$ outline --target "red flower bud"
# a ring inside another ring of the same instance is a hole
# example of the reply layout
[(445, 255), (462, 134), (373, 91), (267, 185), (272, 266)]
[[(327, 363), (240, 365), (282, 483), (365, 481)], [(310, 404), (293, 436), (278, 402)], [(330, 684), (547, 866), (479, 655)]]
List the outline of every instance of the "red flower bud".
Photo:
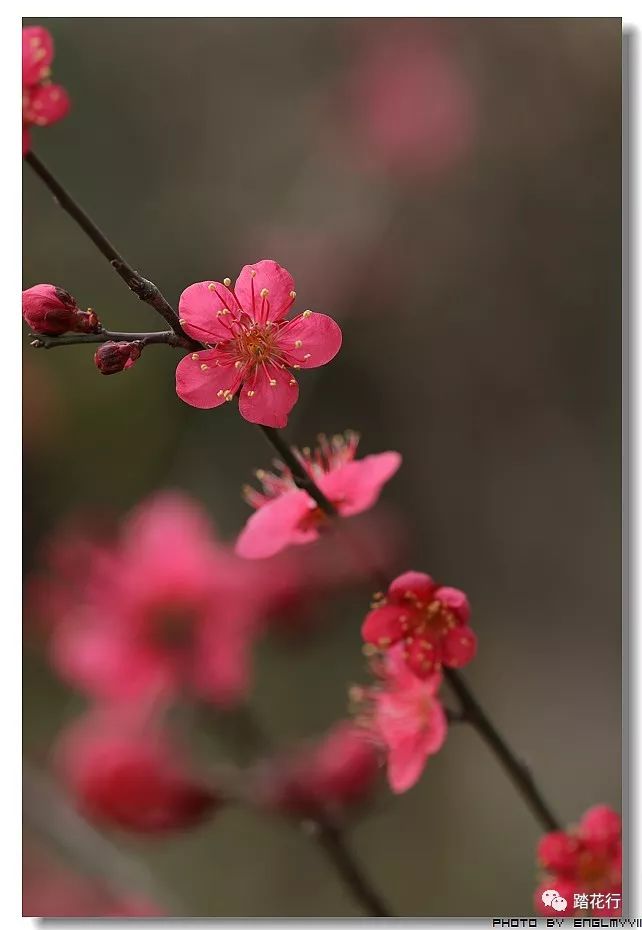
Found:
[(102, 344), (94, 355), (94, 361), (99, 371), (105, 375), (110, 375), (121, 371), (130, 368), (141, 355), (142, 349), (140, 342), (118, 342), (110, 341)]
[(331, 729), (320, 741), (266, 764), (257, 776), (256, 791), (258, 802), (267, 808), (290, 815), (306, 817), (327, 809), (344, 809), (363, 800), (371, 793), (378, 775), (379, 762), (377, 749), (364, 732), (348, 722), (341, 722)]
[(56, 336), (69, 331), (90, 333), (100, 331), (99, 319), (93, 310), (84, 311), (79, 308), (74, 298), (65, 290), (50, 284), (39, 284), (22, 292), (22, 314), (29, 327), (36, 333), (45, 335)]
[(199, 823), (219, 807), (223, 800), (212, 789), (199, 781), (192, 772), (181, 746), (175, 742), (167, 731), (122, 715), (118, 710), (102, 709), (91, 712), (65, 733), (58, 747), (56, 759), (60, 775), (82, 812), (94, 821), (142, 833), (158, 834), (188, 828)]

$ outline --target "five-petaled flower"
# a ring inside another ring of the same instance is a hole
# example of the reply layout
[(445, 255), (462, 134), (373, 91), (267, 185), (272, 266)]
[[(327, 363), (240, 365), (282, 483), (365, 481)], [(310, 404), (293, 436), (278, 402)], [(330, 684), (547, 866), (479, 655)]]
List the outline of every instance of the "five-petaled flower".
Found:
[(69, 109), (69, 99), (64, 88), (49, 81), (50, 67), (53, 60), (54, 50), (52, 37), (46, 29), (40, 26), (29, 26), (22, 29), (22, 147), (23, 155), (30, 150), (30, 125), (45, 126), (64, 118)]
[(205, 409), (216, 407), (238, 395), (240, 413), (248, 421), (272, 427), (285, 427), (288, 415), (298, 398), (298, 385), (291, 371), (322, 366), (335, 357), (341, 345), (342, 337), (340, 326), (329, 316), (307, 310), (287, 321), (286, 316), (295, 300), (294, 280), (286, 270), (272, 260), (263, 260), (242, 269), (233, 288), (228, 277), (223, 283), (208, 281), (193, 284), (182, 293), (179, 303), (179, 317), (184, 330), (192, 337), (208, 347), (185, 356), (176, 369), (176, 389), (179, 397), (193, 406)]
[[(308, 543), (318, 538), (320, 528), (328, 518), (308, 492), (297, 487), (289, 469), (277, 462), (278, 474), (259, 470), (256, 474), (263, 487), (262, 493), (250, 487), (245, 488), (245, 498), (256, 509), (239, 536), (236, 545), (237, 553), (246, 558), (267, 558), (289, 545)], [(341, 516), (351, 516), (365, 511), (375, 504), (384, 485), (395, 473), (401, 465), (401, 454), (391, 451), (370, 455), (358, 461), (355, 457), (359, 440), (357, 433), (347, 432), (344, 437), (335, 435), (330, 442), (324, 436), (319, 436), (319, 445), (314, 451), (293, 449), (298, 461)]]
[(361, 725), (367, 727), (387, 752), (387, 778), (393, 793), (402, 793), (408, 790), (417, 782), (430, 756), (439, 751), (447, 735), (447, 721), (445, 712), (437, 696), (441, 681), (441, 673), (435, 672), (421, 680), (408, 668), (403, 655), (403, 647), (399, 644), (388, 651), (377, 669), (382, 681), (380, 685), (364, 689), (353, 689), (353, 696), (359, 706)]
[(538, 844), (537, 855), (539, 863), (546, 873), (535, 894), (535, 905), (540, 914), (551, 914), (542, 898), (543, 891), (554, 887), (567, 902), (567, 906), (561, 913), (565, 916), (582, 915), (582, 911), (588, 910), (597, 916), (618, 916), (621, 912), (622, 874), (621, 817), (607, 805), (597, 805), (586, 812), (577, 826), (564, 831), (560, 830), (551, 832), (543, 836)]
[(383, 651), (397, 643), (403, 643), (402, 655), (413, 672), (420, 677), (427, 677), (442, 666), (457, 668), (464, 666), (474, 657), (477, 645), (476, 635), (468, 625), (470, 609), (466, 595), (458, 589), (437, 585), (429, 575), (413, 571), (409, 571), (396, 578), (390, 585), (386, 596), (377, 595), (373, 608), (367, 616), (361, 629), (364, 642)]

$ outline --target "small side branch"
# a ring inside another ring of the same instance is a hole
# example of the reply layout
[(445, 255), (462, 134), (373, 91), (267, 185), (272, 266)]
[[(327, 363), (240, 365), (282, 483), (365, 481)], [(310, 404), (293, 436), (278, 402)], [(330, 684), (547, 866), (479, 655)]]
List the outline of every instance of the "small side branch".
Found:
[(71, 333), (59, 336), (46, 336), (39, 334), (32, 334), (31, 347), (39, 349), (48, 349), (65, 346), (109, 342), (141, 342), (141, 348), (152, 344), (164, 344), (172, 347), (189, 349), (191, 345), (190, 341), (172, 331), (149, 332), (135, 333), (104, 330), (96, 333)]

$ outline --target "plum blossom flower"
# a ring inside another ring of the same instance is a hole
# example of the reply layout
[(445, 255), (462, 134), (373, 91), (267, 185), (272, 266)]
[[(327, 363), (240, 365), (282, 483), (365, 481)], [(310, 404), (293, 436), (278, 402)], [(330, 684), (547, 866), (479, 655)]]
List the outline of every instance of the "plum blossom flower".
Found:
[(295, 300), (294, 280), (286, 270), (272, 260), (264, 260), (243, 267), (233, 288), (228, 277), (223, 282), (207, 281), (192, 284), (182, 293), (179, 303), (179, 317), (185, 332), (208, 347), (185, 356), (176, 369), (176, 390), (181, 399), (195, 407), (207, 409), (219, 406), (238, 395), (240, 413), (247, 421), (273, 427), (283, 427), (298, 397), (298, 385), (291, 371), (322, 366), (335, 357), (341, 345), (342, 337), (340, 326), (329, 316), (307, 310), (288, 320), (286, 316)]
[(53, 40), (49, 32), (41, 26), (29, 26), (22, 29), (22, 151), (24, 156), (30, 149), (30, 126), (44, 126), (49, 125), (61, 119), (67, 114), (70, 105), (67, 93), (63, 87), (50, 82), (50, 69), (54, 54)]
[(52, 541), (49, 562), (51, 575), (35, 579), (31, 586), (32, 604), (42, 604), (51, 626), (50, 643), (52, 662), (61, 677), (89, 695), (101, 699), (133, 699), (159, 692), (173, 696), (183, 692), (225, 707), (244, 698), (250, 683), (250, 648), (255, 637), (261, 592), (249, 583), (244, 563), (212, 538), (209, 522), (197, 506), (178, 493), (164, 492), (143, 503), (124, 520), (118, 540), (105, 542), (77, 535)]
[(384, 650), (403, 641), (402, 654), (410, 669), (420, 677), (427, 677), (443, 666), (458, 668), (464, 666), (474, 657), (477, 645), (476, 636), (468, 624), (470, 609), (466, 595), (458, 589), (437, 585), (429, 575), (413, 571), (409, 571), (396, 578), (390, 585), (386, 596), (377, 597), (362, 626), (362, 635), (365, 642), (375, 648)]
[[(328, 518), (306, 491), (298, 488), (289, 469), (280, 462), (275, 462), (276, 473), (259, 470), (256, 474), (262, 486), (262, 492), (249, 487), (245, 488), (245, 498), (256, 510), (238, 537), (235, 550), (243, 557), (252, 559), (269, 557), (289, 545), (305, 544), (318, 538), (320, 528)], [(341, 516), (350, 516), (363, 512), (375, 504), (385, 483), (396, 473), (401, 463), (401, 454), (391, 451), (371, 455), (359, 460), (355, 458), (360, 436), (353, 432), (347, 432), (344, 437), (334, 436), (330, 442), (324, 436), (319, 436), (319, 445), (314, 451), (293, 449), (295, 455), (303, 467)]]
[(63, 733), (56, 748), (55, 761), (59, 774), (81, 811), (89, 818), (100, 823), (142, 833), (159, 834), (192, 827), (214, 812), (221, 802), (216, 793), (197, 778), (192, 772), (184, 750), (159, 722), (143, 715), (140, 707), (111, 705), (94, 708)]
[(540, 914), (550, 916), (552, 912), (541, 895), (548, 889), (555, 889), (568, 904), (559, 916), (617, 916), (621, 914), (622, 874), (621, 817), (607, 805), (598, 805), (588, 810), (577, 825), (565, 831), (554, 831), (544, 835), (539, 842), (537, 852), (538, 862), (546, 873), (535, 894), (535, 907)]
[(350, 721), (344, 720), (335, 725), (319, 740), (301, 745), (263, 764), (256, 772), (254, 790), (258, 803), (270, 810), (297, 817), (313, 816), (323, 810), (342, 811), (363, 801), (370, 795), (378, 778), (380, 753), (374, 741), (365, 731)]
[(419, 678), (408, 668), (403, 655), (403, 647), (399, 644), (388, 651), (377, 670), (382, 680), (380, 684), (366, 689), (353, 689), (353, 696), (361, 707), (360, 723), (370, 730), (377, 741), (385, 748), (387, 755), (387, 778), (393, 793), (403, 793), (413, 787), (421, 775), (430, 756), (439, 751), (447, 735), (447, 717), (437, 695), (441, 682), (441, 673), (435, 672), (424, 678)]

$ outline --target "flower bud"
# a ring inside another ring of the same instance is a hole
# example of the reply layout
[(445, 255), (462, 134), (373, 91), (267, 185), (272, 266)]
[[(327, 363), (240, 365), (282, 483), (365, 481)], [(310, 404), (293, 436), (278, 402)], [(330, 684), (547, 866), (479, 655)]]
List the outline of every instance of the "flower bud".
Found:
[(323, 810), (342, 810), (363, 800), (371, 793), (378, 775), (379, 766), (378, 751), (362, 730), (347, 722), (341, 722), (334, 727), (319, 741), (266, 764), (257, 776), (256, 789), (258, 802), (268, 808), (291, 816), (310, 817)]
[(212, 788), (202, 783), (192, 772), (183, 751), (166, 730), (121, 716), (115, 710), (92, 711), (70, 728), (64, 735), (57, 749), (56, 761), (59, 774), (82, 812), (96, 822), (140, 833), (159, 834), (192, 827), (213, 813), (223, 801)]
[(110, 375), (130, 368), (141, 355), (142, 350), (140, 342), (119, 342), (109, 341), (102, 344), (94, 355), (94, 361), (99, 371), (105, 375)]
[(100, 322), (94, 310), (83, 311), (79, 308), (74, 298), (65, 290), (50, 284), (39, 284), (22, 292), (22, 311), (23, 317), (33, 332), (45, 335), (56, 336), (69, 331), (93, 333), (100, 330)]

